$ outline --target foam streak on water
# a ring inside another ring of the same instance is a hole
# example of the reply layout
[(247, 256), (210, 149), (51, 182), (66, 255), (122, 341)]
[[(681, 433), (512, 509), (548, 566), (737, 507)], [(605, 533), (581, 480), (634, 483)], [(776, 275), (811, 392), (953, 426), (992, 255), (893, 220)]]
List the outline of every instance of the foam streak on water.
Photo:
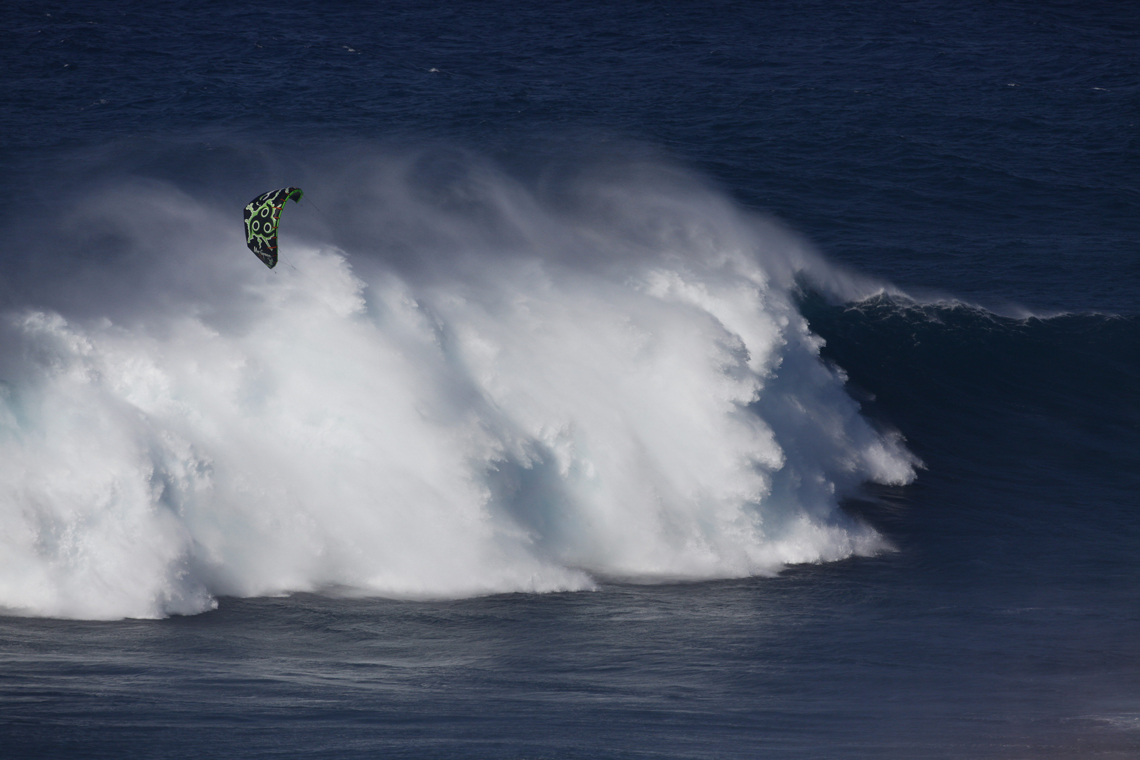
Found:
[(352, 210), (362, 221), (352, 250), (314, 232), (307, 241), (287, 233), (291, 221), (304, 230), (305, 207), (287, 210), (282, 241), (287, 263), (269, 273), (242, 246), (240, 221), (167, 187), (108, 186), (75, 212), (73, 225), (113, 230), (138, 256), (119, 266), (116, 296), (89, 294), (83, 306), (13, 308), (3, 315), (0, 337), (0, 607), (19, 614), (90, 618), (155, 617), (211, 609), (216, 595), (258, 595), (320, 588), (388, 596), (432, 597), (591, 588), (599, 578), (711, 578), (773, 573), (789, 563), (827, 561), (886, 548), (876, 532), (841, 513), (837, 503), (863, 481), (908, 482), (917, 463), (895, 436), (872, 430), (844, 390), (842, 373), (819, 361), (820, 343), (792, 302), (793, 277), (807, 274), (843, 295), (857, 288), (782, 233), (742, 214), (721, 195), (674, 177), (670, 182), (579, 180), (574, 192), (601, 200), (593, 205), (555, 203), (490, 171), (462, 185), (466, 203), (426, 198), (421, 185), (387, 166), (371, 179), (384, 204)]

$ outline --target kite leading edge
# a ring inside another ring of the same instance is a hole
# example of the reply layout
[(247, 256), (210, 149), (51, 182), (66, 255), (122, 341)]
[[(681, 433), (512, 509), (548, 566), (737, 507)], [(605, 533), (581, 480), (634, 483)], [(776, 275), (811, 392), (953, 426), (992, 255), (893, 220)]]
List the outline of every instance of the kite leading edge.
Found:
[(245, 206), (244, 215), (248, 246), (266, 266), (271, 269), (278, 263), (278, 227), (281, 213), (286, 201), (290, 199), (298, 203), (304, 193), (297, 187), (287, 187), (270, 191), (259, 196)]

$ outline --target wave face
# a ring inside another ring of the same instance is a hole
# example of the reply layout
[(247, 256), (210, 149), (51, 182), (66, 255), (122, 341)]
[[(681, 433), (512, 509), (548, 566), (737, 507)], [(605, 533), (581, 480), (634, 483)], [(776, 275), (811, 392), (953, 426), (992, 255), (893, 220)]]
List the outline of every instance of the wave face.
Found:
[(69, 273), (27, 282), (39, 301), (6, 307), (0, 337), (0, 607), (17, 614), (86, 618), (157, 617), (211, 610), (218, 595), (262, 595), (310, 589), (400, 597), (456, 597), (500, 592), (590, 589), (599, 578), (696, 579), (775, 573), (789, 563), (829, 561), (886, 548), (878, 533), (840, 511), (839, 501), (864, 482), (909, 483), (917, 465), (896, 434), (872, 429), (845, 390), (843, 372), (820, 361), (821, 342), (795, 307), (795, 279), (806, 276), (841, 299), (873, 288), (829, 267), (792, 236), (751, 215), (686, 173), (647, 162), (612, 171), (551, 172), (529, 183), (468, 155), (425, 151), (408, 158), (374, 157), (305, 183), (320, 207), (289, 205), (282, 222), (282, 265), (270, 273), (244, 247), (239, 203), (195, 197), (169, 183), (110, 179), (76, 200), (57, 225), (95, 259), (60, 251)]

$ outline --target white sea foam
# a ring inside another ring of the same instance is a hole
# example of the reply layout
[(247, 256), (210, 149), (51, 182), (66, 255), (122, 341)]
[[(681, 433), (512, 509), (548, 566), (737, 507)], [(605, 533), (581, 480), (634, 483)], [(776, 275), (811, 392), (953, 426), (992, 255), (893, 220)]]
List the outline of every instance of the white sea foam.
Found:
[(453, 597), (499, 592), (589, 589), (599, 578), (712, 578), (774, 573), (789, 563), (826, 561), (881, 550), (882, 538), (838, 509), (838, 500), (866, 480), (903, 484), (913, 478), (915, 462), (896, 436), (873, 431), (843, 388), (843, 376), (819, 360), (819, 344), (791, 300), (795, 276), (807, 276), (845, 298), (874, 288), (832, 269), (793, 237), (740, 211), (730, 200), (673, 170), (566, 180), (556, 199), (470, 161), (460, 177), (423, 179), (408, 161), (375, 161), (351, 212), (357, 234), (339, 248), (315, 231), (307, 243), (287, 228), (304, 229), (304, 208), (287, 210), (282, 243), (288, 263), (269, 273), (243, 246), (240, 221), (164, 187), (122, 187), (96, 194), (71, 222), (111, 229), (148, 263), (116, 266), (117, 287), (79, 302), (9, 311), (0, 327), (0, 607), (18, 614), (89, 618), (152, 617), (210, 610), (216, 597), (337, 588), (384, 596)]

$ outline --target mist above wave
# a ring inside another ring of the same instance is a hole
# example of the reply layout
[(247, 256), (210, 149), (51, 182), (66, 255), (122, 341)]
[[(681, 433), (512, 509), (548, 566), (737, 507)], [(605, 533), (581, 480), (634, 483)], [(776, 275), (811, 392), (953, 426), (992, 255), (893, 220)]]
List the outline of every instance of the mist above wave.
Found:
[(322, 209), (288, 208), (282, 225), (283, 264), (270, 273), (244, 248), (240, 218), (164, 183), (110, 181), (67, 214), (64, 227), (96, 231), (116, 249), (72, 278), (41, 284), (50, 301), (7, 310), (0, 335), (0, 607), (21, 614), (92, 618), (151, 617), (210, 610), (217, 595), (254, 595), (336, 587), (366, 594), (419, 597), (589, 589), (601, 578), (711, 578), (773, 573), (790, 563), (826, 561), (881, 550), (881, 537), (842, 513), (837, 502), (864, 481), (907, 483), (917, 463), (897, 437), (872, 430), (844, 390), (842, 373), (819, 361), (820, 342), (794, 306), (795, 278), (804, 276), (843, 299), (875, 290), (829, 266), (792, 236), (748, 214), (689, 174), (654, 163), (546, 174), (526, 183), (477, 158), (426, 153), (408, 158), (376, 157), (314, 177), (306, 191)]

